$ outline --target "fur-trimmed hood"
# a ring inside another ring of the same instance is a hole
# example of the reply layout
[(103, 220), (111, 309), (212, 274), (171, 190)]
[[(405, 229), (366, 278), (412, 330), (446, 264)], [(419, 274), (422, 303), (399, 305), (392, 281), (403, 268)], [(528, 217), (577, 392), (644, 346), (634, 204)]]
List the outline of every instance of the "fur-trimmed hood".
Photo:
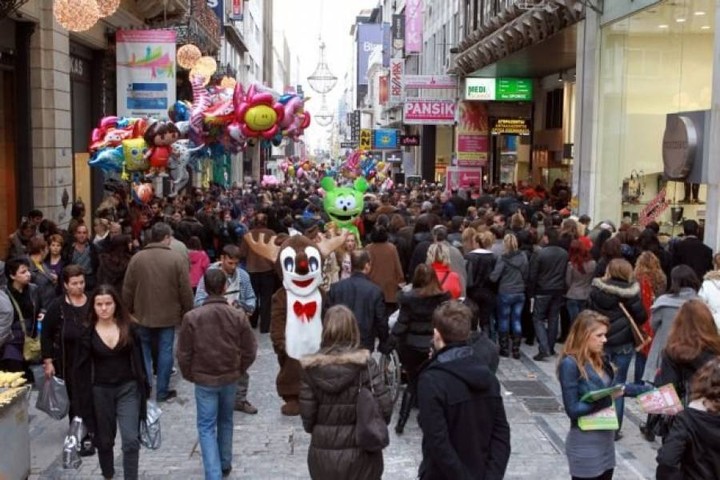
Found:
[(358, 383), (358, 376), (367, 369), (368, 362), (372, 361), (368, 350), (363, 349), (349, 350), (334, 353), (320, 353), (303, 357), (300, 361), (309, 383), (326, 392), (335, 394)]
[(703, 279), (705, 280), (716, 281), (720, 281), (720, 270), (711, 270), (704, 275)]
[(629, 283), (620, 280), (610, 279), (605, 280), (601, 278), (595, 278), (592, 282), (592, 286), (608, 294), (623, 298), (631, 298), (640, 294), (640, 285), (636, 282)]

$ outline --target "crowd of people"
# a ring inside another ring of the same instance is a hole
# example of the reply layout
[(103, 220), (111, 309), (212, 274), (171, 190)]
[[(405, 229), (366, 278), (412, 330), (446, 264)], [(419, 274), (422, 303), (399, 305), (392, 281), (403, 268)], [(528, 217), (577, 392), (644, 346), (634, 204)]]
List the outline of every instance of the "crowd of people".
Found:
[[(171, 402), (178, 393), (170, 388), (175, 362), (185, 379), (195, 384), (198, 431), (206, 478), (221, 478), (232, 470), (233, 409), (252, 415), (259, 410), (248, 401), (249, 370), (257, 351), (256, 335), (269, 333), (282, 369), (277, 381), (283, 415), (301, 416), (305, 429), (313, 435), (307, 461), (312, 479), (378, 479), (383, 472), (382, 451), (363, 451), (355, 438), (358, 383), (368, 382), (386, 424), (394, 407), (370, 352), (399, 353), (405, 385), (394, 430), (401, 435), (413, 409), (418, 407), (423, 439), (420, 478), (502, 478), (510, 455), (510, 432), (496, 375), (500, 357), (519, 362), (522, 342), (538, 347), (532, 359), (542, 363), (556, 357), (565, 410), (571, 421), (567, 453), (572, 478), (612, 479), (615, 462), (614, 442), (622, 436), (624, 397), (640, 394), (655, 386), (673, 383), (687, 409), (675, 418), (650, 414), (641, 428), (646, 439), (664, 438), (658, 457), (658, 478), (712, 478), (718, 467), (718, 452), (707, 450), (699, 438), (720, 438), (720, 335), (720, 257), (702, 242), (699, 223), (686, 219), (681, 237), (666, 236), (655, 221), (642, 228), (627, 223), (573, 216), (568, 208), (569, 188), (559, 181), (549, 188), (508, 185), (447, 191), (440, 185), (397, 186), (390, 192), (366, 192), (362, 213), (353, 220), (359, 235), (349, 234), (326, 214), (316, 186), (295, 184), (266, 188), (253, 184), (225, 189), (215, 186), (143, 205), (133, 202), (121, 184), (108, 184), (109, 195), (93, 214), (90, 230), (83, 203), (75, 202), (67, 229), (61, 229), (33, 209), (10, 239), (0, 303), (0, 371), (26, 371), (40, 363), (46, 376), (64, 377), (72, 404), (70, 417), (81, 416), (91, 432), (82, 454), (97, 453), (104, 478), (113, 478), (113, 438), (120, 427), (125, 478), (138, 478), (138, 419), (144, 418), (146, 401)], [(276, 293), (287, 291), (281, 272), (287, 268), (321, 271), (322, 309), (283, 300), (297, 314), (322, 318), (322, 339), (316, 354), (287, 359), (284, 324), (277, 323)], [(259, 253), (257, 245), (272, 237), (276, 243), (297, 234), (315, 246), (334, 238), (339, 246), (276, 261)], [(583, 431), (577, 419), (613, 405), (621, 428), (613, 431)], [(610, 397), (591, 403), (582, 399), (587, 392), (614, 385), (624, 386)], [(638, 347), (637, 329), (654, 339)], [(28, 348), (39, 339), (40, 349)]]

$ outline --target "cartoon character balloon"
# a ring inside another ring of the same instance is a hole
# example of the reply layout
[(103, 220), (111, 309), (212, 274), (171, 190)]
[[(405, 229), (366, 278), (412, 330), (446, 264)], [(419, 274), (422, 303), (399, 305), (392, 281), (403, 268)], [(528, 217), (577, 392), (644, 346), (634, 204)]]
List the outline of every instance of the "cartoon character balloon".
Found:
[(279, 123), (284, 117), (284, 108), (282, 104), (274, 102), (274, 99), (271, 93), (259, 92), (253, 84), (248, 90), (247, 94), (239, 106), (236, 117), (242, 132), (245, 137), (261, 137), (267, 140), (271, 140), (279, 131)]
[(321, 181), (321, 187), (326, 193), (323, 202), (324, 210), (333, 222), (340, 227), (346, 229), (355, 235), (358, 246), (361, 242), (359, 232), (354, 222), (362, 212), (364, 207), (364, 202), (363, 195), (368, 188), (368, 184), (365, 178), (359, 177), (355, 180), (352, 187), (338, 187), (334, 179), (330, 177), (324, 177)]
[(166, 171), (171, 153), (171, 145), (179, 139), (180, 132), (173, 122), (156, 121), (148, 127), (143, 136), (148, 148), (145, 154), (145, 159), (149, 161), (150, 168), (149, 175), (169, 176)]

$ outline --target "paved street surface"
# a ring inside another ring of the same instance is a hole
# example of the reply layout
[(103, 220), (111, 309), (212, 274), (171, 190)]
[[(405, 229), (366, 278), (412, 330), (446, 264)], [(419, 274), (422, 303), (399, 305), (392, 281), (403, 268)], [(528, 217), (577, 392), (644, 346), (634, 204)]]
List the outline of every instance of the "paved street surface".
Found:
[[(555, 359), (538, 364), (529, 358), (537, 352), (524, 344), (522, 360), (502, 359), (498, 373), (505, 395), (505, 404), (511, 427), (512, 452), (506, 479), (539, 479), (548, 480), (569, 478), (564, 450), (564, 444), (569, 422), (562, 410), (559, 383), (554, 379)], [(233, 471), (230, 478), (272, 480), (309, 478), (306, 459), (310, 436), (304, 432), (299, 418), (283, 417), (280, 413), (280, 401), (275, 392), (276, 359), (267, 336), (262, 334), (259, 339), (258, 359), (251, 369), (250, 401), (261, 410), (257, 415), (235, 414), (234, 456)], [(162, 429), (162, 448), (156, 451), (142, 449), (140, 457), (140, 476), (144, 479), (202, 479), (203, 475), (200, 451), (196, 444), (195, 410), (193, 388), (178, 375), (171, 382), (178, 391), (178, 397), (173, 403), (163, 404)], [(61, 452), (67, 421), (54, 421), (31, 406), (31, 445), (32, 479), (95, 479), (101, 476), (96, 456), (84, 458), (80, 470), (63, 470)], [(659, 443), (650, 444), (640, 437), (637, 425), (641, 417), (633, 399), (626, 402), (626, 416), (623, 428), (624, 438), (617, 443), (617, 466), (614, 479), (654, 479), (655, 456)], [(413, 413), (403, 436), (397, 437), (391, 427), (391, 443), (384, 453), (385, 465), (384, 479), (401, 480), (415, 479), (421, 456), (420, 448), (421, 434)], [(116, 441), (116, 478), (122, 478), (119, 435)], [(31, 405), (35, 402), (37, 392), (32, 392)]]

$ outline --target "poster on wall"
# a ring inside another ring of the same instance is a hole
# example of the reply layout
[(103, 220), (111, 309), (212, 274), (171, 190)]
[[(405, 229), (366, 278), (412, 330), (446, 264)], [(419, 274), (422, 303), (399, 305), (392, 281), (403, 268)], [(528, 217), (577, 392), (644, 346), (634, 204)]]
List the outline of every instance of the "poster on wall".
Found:
[(463, 167), (477, 167), (486, 166), (489, 147), (487, 105), (479, 102), (465, 101), (458, 102), (457, 142), (456, 140), (457, 150), (458, 166)]
[(116, 34), (117, 44), (117, 112), (119, 116), (134, 117), (149, 116), (159, 118), (166, 118), (168, 108), (176, 102), (176, 68), (174, 59), (176, 55), (176, 33), (171, 30), (118, 30)]
[(447, 169), (446, 186), (447, 190), (452, 190), (460, 188), (465, 189), (478, 187), (482, 186), (482, 168), (479, 167), (475, 168), (451, 167)]

